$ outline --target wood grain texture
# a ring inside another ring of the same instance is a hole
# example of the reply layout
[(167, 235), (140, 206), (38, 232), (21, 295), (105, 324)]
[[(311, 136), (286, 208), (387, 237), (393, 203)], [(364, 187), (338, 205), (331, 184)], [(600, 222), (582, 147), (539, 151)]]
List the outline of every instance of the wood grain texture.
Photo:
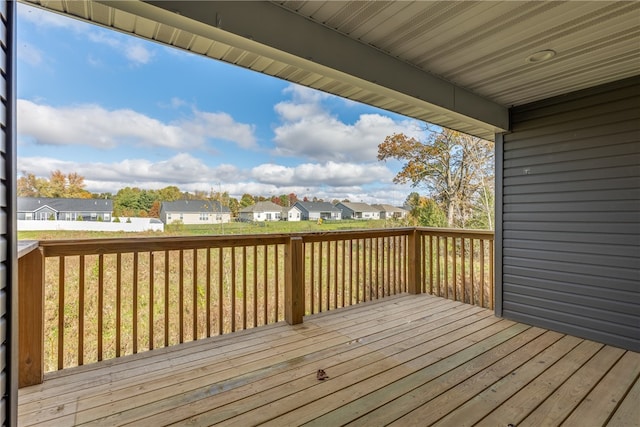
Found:
[(44, 258), (41, 251), (37, 249), (18, 259), (18, 284), (19, 304), (18, 308), (19, 336), (19, 387), (42, 383), (44, 372), (44, 286), (43, 280)]
[[(144, 425), (354, 425), (466, 425), (478, 422), (482, 425), (540, 425), (541, 420), (557, 426), (587, 416), (599, 425), (636, 425), (639, 392), (638, 365), (640, 354), (496, 317), (486, 309), (425, 294), (403, 294), (306, 317), (303, 325), (273, 324), (48, 374), (43, 384), (20, 389), (19, 426), (47, 425), (68, 426), (87, 423), (95, 426)], [(322, 382), (317, 379), (318, 368), (324, 370), (329, 377)]]

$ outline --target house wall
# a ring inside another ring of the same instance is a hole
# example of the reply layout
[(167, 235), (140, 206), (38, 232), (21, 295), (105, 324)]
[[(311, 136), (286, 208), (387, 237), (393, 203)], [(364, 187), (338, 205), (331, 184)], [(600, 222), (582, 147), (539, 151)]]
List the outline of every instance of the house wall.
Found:
[(17, 425), (17, 362), (18, 358), (17, 307), (17, 284), (16, 203), (16, 185), (15, 100), (15, 51), (16, 45), (15, 41), (16, 3), (11, 1), (0, 1), (0, 155), (2, 159), (0, 165), (0, 340), (0, 424), (10, 426)]
[(301, 211), (296, 208), (293, 208), (288, 211), (287, 216), (287, 220), (290, 221), (300, 221), (302, 217), (302, 215)]
[(327, 220), (341, 220), (342, 216), (341, 212), (326, 212), (312, 211), (308, 213), (308, 217), (303, 213), (302, 215), (304, 220), (316, 220), (320, 219)]
[(111, 213), (93, 211), (93, 212), (85, 211), (87, 212), (69, 212), (65, 211), (57, 212), (49, 208), (43, 208), (33, 212), (18, 212), (16, 218), (19, 220), (48, 220), (71, 221), (76, 221), (78, 217), (82, 217), (84, 221), (111, 221)]
[(351, 219), (354, 217), (355, 213), (354, 211), (341, 204), (336, 205), (336, 206), (341, 212), (341, 218), (346, 219)]
[(281, 211), (272, 211), (270, 212), (239, 212), (239, 216), (241, 220), (254, 221), (279, 221), (281, 216)]
[(497, 200), (503, 200), (497, 219), (496, 241), (503, 243), (496, 246), (497, 312), (508, 318), (640, 352), (640, 78), (634, 78), (521, 107), (512, 109), (512, 132), (498, 137), (496, 142)]

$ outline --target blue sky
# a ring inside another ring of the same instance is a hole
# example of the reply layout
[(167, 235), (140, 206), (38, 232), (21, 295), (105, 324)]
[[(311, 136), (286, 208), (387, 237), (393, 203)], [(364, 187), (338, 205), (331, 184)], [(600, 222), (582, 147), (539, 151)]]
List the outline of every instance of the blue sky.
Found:
[(399, 132), (419, 137), (424, 124), (408, 118), (343, 99), (221, 62), (194, 55), (30, 7), (18, 3), (18, 170), (47, 178), (52, 170), (80, 173), (91, 192), (114, 192), (126, 186), (154, 189), (175, 185), (184, 191), (227, 191), (236, 198), (245, 193), (268, 196), (294, 192), (300, 197), (307, 195), (328, 199), (347, 198), (353, 201), (401, 203), (412, 189), (391, 182), (402, 164), (376, 161), (377, 146), (388, 135)]

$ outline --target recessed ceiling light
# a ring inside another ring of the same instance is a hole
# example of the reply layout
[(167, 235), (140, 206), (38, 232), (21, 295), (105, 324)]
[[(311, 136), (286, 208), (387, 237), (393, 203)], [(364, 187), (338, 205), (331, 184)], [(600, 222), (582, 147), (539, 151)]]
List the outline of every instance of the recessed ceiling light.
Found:
[(545, 49), (547, 50), (542, 50), (535, 53), (529, 56), (526, 60), (527, 62), (532, 63), (537, 63), (546, 61), (556, 56), (556, 52), (555, 51), (550, 49)]

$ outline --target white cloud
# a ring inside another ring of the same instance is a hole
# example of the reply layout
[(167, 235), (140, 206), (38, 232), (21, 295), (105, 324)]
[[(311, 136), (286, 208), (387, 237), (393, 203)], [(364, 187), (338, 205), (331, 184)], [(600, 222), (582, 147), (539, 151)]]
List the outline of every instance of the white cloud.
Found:
[(204, 112), (194, 110), (194, 118), (190, 120), (180, 122), (180, 127), (190, 133), (206, 137), (225, 140), (234, 142), (239, 146), (243, 148), (256, 148), (256, 140), (254, 135), (255, 125), (236, 123), (230, 114), (219, 112), (218, 113)]
[(257, 181), (278, 186), (294, 185), (309, 186), (325, 185), (338, 187), (351, 186), (358, 186), (380, 181), (390, 182), (394, 174), (384, 165), (377, 163), (360, 164), (352, 163), (339, 163), (330, 161), (325, 163), (306, 163), (291, 167), (273, 164), (263, 164), (252, 169), (251, 176)]
[(243, 177), (243, 172), (233, 165), (224, 164), (213, 167), (208, 166), (200, 160), (186, 153), (181, 153), (166, 160), (159, 161), (155, 163), (145, 159), (127, 159), (117, 162), (110, 163), (98, 162), (80, 162), (41, 157), (18, 157), (18, 171), (32, 173), (37, 176), (48, 177), (53, 170), (60, 170), (65, 173), (74, 172), (84, 176), (89, 191), (116, 191), (120, 188), (127, 186), (139, 186), (145, 188), (161, 188), (170, 185), (175, 185), (186, 189), (199, 185), (207, 187), (219, 182), (231, 182), (236, 179)]
[(292, 100), (278, 103), (274, 108), (282, 120), (282, 124), (274, 129), (276, 147), (273, 153), (281, 156), (302, 157), (319, 161), (356, 162), (376, 162), (378, 144), (383, 142), (386, 136), (400, 132), (413, 136), (419, 136), (421, 132), (418, 122), (414, 120), (395, 121), (390, 117), (379, 114), (362, 114), (354, 124), (347, 124), (327, 112), (320, 102), (328, 97), (326, 94), (297, 86), (290, 86), (284, 93), (292, 93)]
[(84, 105), (65, 107), (55, 107), (20, 99), (17, 101), (18, 119), (18, 135), (23, 140), (29, 138), (38, 144), (55, 145), (86, 145), (101, 148), (111, 148), (119, 145), (130, 144), (152, 147), (164, 147), (179, 150), (187, 148), (202, 148), (208, 139), (218, 139), (233, 142), (244, 148), (255, 146), (254, 126), (235, 122), (231, 116), (225, 113), (216, 113), (193, 111), (193, 117), (170, 123), (166, 123), (129, 109), (108, 110), (96, 105)]
[(146, 48), (145, 46), (138, 42), (131, 42), (126, 44), (124, 48), (125, 55), (128, 59), (137, 64), (145, 64), (149, 63), (154, 55), (154, 52)]

